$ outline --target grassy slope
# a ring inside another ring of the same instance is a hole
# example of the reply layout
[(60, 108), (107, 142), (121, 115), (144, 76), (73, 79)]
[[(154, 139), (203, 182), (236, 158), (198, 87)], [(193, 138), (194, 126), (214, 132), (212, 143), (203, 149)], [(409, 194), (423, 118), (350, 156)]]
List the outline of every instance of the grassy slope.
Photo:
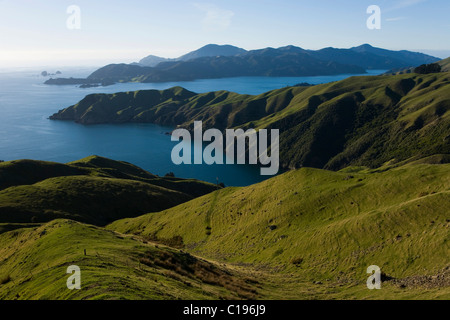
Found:
[[(156, 239), (164, 239), (181, 235), (187, 251), (220, 261), (243, 264), (248, 268), (268, 268), (280, 272), (278, 280), (274, 280), (273, 289), (280, 288), (280, 281), (291, 283), (294, 297), (302, 297), (301, 288), (315, 287), (311, 283), (319, 280), (327, 284), (327, 290), (323, 289), (330, 299), (335, 293), (338, 297), (372, 297), (364, 288), (365, 269), (372, 264), (380, 266), (383, 272), (397, 280), (388, 284), (388, 289), (377, 296), (387, 298), (416, 297), (449, 297), (448, 268), (449, 239), (450, 165), (415, 164), (387, 170), (372, 171), (362, 168), (347, 169), (343, 172), (333, 172), (306, 168), (289, 172), (256, 185), (243, 188), (229, 188), (221, 190), (168, 210), (136, 218), (117, 221), (108, 227), (109, 229)], [(421, 287), (410, 284), (423, 278), (428, 279), (421, 285), (428, 286), (426, 294)], [(446, 280), (438, 286), (432, 284), (431, 276), (441, 279), (446, 275)], [(297, 283), (298, 291), (294, 290), (295, 282), (295, 274), (300, 282), (306, 282), (310, 285)], [(398, 289), (399, 284), (407, 285), (407, 290)]]
[(450, 106), (450, 87), (449, 74), (421, 76), (414, 75), (373, 77), (354, 77), (335, 83), (313, 87), (296, 96), (291, 105), (272, 117), (265, 118), (253, 124), (259, 127), (283, 128), (280, 138), (280, 158), (283, 165), (291, 168), (305, 166), (338, 170), (350, 165), (377, 167), (389, 161), (401, 161), (414, 157), (418, 158), (440, 153), (450, 153), (448, 139), (450, 132), (449, 110)]
[(6, 162), (0, 164), (0, 223), (9, 223), (45, 222), (57, 218), (68, 218), (99, 225), (104, 225), (117, 219), (136, 216), (151, 211), (159, 211), (176, 205), (217, 189), (214, 185), (192, 180), (185, 180), (174, 178), (160, 178), (128, 163), (92, 156), (66, 165), (56, 163), (26, 160)]
[[(400, 69), (396, 69), (388, 71), (386, 74), (395, 75), (410, 73), (412, 73), (416, 67), (410, 67), (412, 68)], [(442, 68), (442, 72), (450, 72), (450, 58), (446, 58), (448, 59), (444, 59), (437, 62)]]
[(303, 166), (338, 170), (350, 165), (379, 166), (389, 161), (399, 161), (449, 153), (450, 121), (450, 73), (424, 75), (411, 74), (394, 76), (352, 77), (341, 81), (309, 87), (291, 87), (272, 91), (256, 96), (240, 95), (224, 91), (196, 94), (178, 87), (163, 91), (152, 90), (102, 95), (90, 95), (75, 105), (59, 112), (53, 119), (74, 120), (86, 124), (102, 122), (151, 122), (191, 128), (194, 120), (202, 120), (205, 127), (221, 129), (238, 127), (280, 129), (280, 157), (282, 166), (286, 168), (297, 168)]
[(446, 72), (450, 72), (450, 57), (446, 59), (440, 61), (439, 64), (441, 65), (442, 69), (442, 71)]
[[(67, 220), (56, 220), (41, 226), (22, 229), (0, 234), (0, 299), (156, 299), (220, 299), (252, 298), (257, 293), (255, 284), (249, 284), (248, 278), (241, 277), (239, 273), (194, 257), (174, 249), (147, 244), (130, 237), (124, 237), (103, 229)], [(81, 290), (69, 291), (65, 285), (69, 276), (66, 271), (69, 265), (78, 265), (81, 269)]]
[[(448, 299), (450, 295), (448, 279), (448, 212), (450, 177), (450, 165), (415, 164), (376, 172), (363, 168), (351, 168), (339, 173), (313, 169), (296, 170), (251, 187), (224, 189), (163, 212), (117, 222), (105, 229), (67, 220), (57, 220), (41, 225), (30, 225), (0, 234), (0, 299), (248, 299)], [(365, 288), (366, 269), (369, 264), (378, 264), (386, 274), (397, 279), (383, 283), (382, 290), (371, 291)], [(79, 265), (82, 271), (82, 290), (69, 291), (66, 287), (68, 265)], [(182, 234), (185, 246), (183, 251), (149, 243), (145, 239), (168, 239)], [(220, 262), (210, 262), (187, 254), (182, 251), (200, 254)], [(124, 235), (114, 230), (138, 233), (138, 235)]]

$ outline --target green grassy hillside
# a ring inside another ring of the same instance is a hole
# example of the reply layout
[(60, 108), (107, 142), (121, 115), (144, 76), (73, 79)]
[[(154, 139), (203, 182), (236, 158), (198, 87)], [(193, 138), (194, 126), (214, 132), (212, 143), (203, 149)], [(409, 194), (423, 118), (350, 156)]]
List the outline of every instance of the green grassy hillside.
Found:
[[(95, 227), (68, 220), (56, 220), (41, 226), (22, 229), (0, 234), (0, 300), (71, 299), (75, 300), (88, 299), (237, 299), (253, 298), (258, 294), (255, 282), (237, 272), (177, 250), (145, 243), (131, 237), (127, 237)], [(81, 290), (68, 290), (66, 284), (68, 277), (67, 268), (72, 265), (78, 265), (81, 270)]]
[[(338, 172), (307, 168), (291, 171), (250, 187), (222, 189), (166, 210), (112, 223), (106, 229), (69, 220), (58, 219), (47, 223), (0, 223), (0, 299), (356, 299), (448, 299), (450, 295), (449, 232), (450, 164), (429, 164), (445, 162), (446, 155), (435, 156), (400, 166), (385, 166), (375, 170), (364, 167), (350, 167)], [(95, 205), (85, 200), (84, 190), (88, 190), (91, 180), (83, 181), (84, 189), (64, 185), (85, 178), (92, 179), (92, 183), (108, 179), (107, 188), (112, 189), (116, 183), (141, 181), (82, 175), (49, 178), (29, 186), (40, 190), (35, 194), (27, 188), (16, 194), (33, 204), (58, 199), (58, 190), (70, 190), (78, 197), (78, 205), (84, 202), (87, 209), (78, 211), (84, 217)], [(368, 265), (380, 265), (384, 275), (382, 290), (371, 291), (365, 287)], [(69, 291), (66, 287), (66, 268), (76, 264), (82, 269), (82, 290)], [(97, 162), (103, 166), (110, 160), (95, 157), (76, 162), (82, 167), (93, 168)], [(59, 210), (64, 209), (64, 202), (58, 202)], [(24, 186), (8, 187), (3, 192)], [(119, 167), (127, 164), (111, 162)]]
[[(395, 69), (391, 70), (386, 73), (386, 75), (397, 75), (410, 73), (414, 73), (415, 68), (419, 65), (416, 65), (416, 67), (405, 68)], [(450, 72), (450, 58), (448, 58), (435, 62), (438, 64), (442, 67), (442, 72)]]
[(64, 109), (51, 117), (58, 120), (73, 120), (85, 124), (101, 123), (146, 122), (178, 126), (192, 129), (194, 120), (202, 120), (206, 128), (215, 128), (223, 130), (227, 128), (280, 129), (280, 160), (283, 168), (311, 167), (338, 170), (350, 165), (377, 167), (389, 161), (400, 162), (408, 159), (415, 160), (437, 154), (450, 154), (450, 112), (450, 73), (424, 75), (410, 74), (397, 76), (353, 77), (338, 82), (308, 87), (292, 87), (271, 91), (257, 96), (241, 95), (224, 91), (196, 94), (178, 87), (163, 91), (151, 90), (103, 95), (90, 95), (74, 106)]
[(159, 211), (174, 206), (210, 192), (218, 188), (214, 185), (198, 181), (173, 178), (162, 178), (151, 174), (133, 165), (123, 162), (93, 156), (67, 164), (62, 164), (38, 161), (23, 160), (0, 163), (0, 223), (18, 223), (45, 222), (58, 218), (66, 218), (98, 225), (105, 225), (117, 219), (128, 217), (134, 217), (147, 212)]
[(370, 77), (355, 77), (321, 87), (317, 86), (308, 89), (314, 92), (304, 92), (295, 98), (297, 102), (281, 112), (279, 116), (267, 117), (255, 123), (258, 127), (281, 128), (280, 145), (280, 158), (284, 167), (295, 168), (305, 166), (338, 170), (350, 165), (376, 167), (380, 166), (389, 161), (400, 162), (408, 159), (412, 160), (437, 154), (450, 154), (450, 123), (449, 119), (450, 99), (450, 75), (445, 73), (425, 76), (414, 75)]
[[(448, 299), (450, 295), (449, 235), (450, 165), (415, 164), (375, 171), (357, 166), (338, 172), (306, 168), (292, 171), (251, 187), (223, 189), (168, 210), (136, 218), (117, 221), (105, 229), (68, 220), (56, 220), (44, 224), (16, 225), (0, 232), (0, 299)], [(368, 290), (365, 285), (367, 267), (374, 264), (380, 266), (384, 274), (382, 290)], [(66, 270), (71, 264), (81, 267), (81, 290), (68, 291)]]
[(450, 56), (449, 58), (442, 60), (438, 62), (441, 66), (442, 67), (442, 71), (446, 72), (450, 72)]
[(289, 172), (261, 183), (243, 188), (226, 188), (165, 211), (145, 215), (137, 218), (117, 221), (106, 228), (111, 230), (138, 235), (144, 238), (162, 241), (175, 237), (182, 239), (185, 251), (220, 261), (244, 265), (248, 268), (264, 268), (277, 271), (281, 275), (295, 274), (311, 285), (317, 281), (327, 284), (328, 292), (340, 292), (348, 297), (366, 297), (363, 284), (367, 277), (365, 270), (369, 265), (378, 265), (390, 279), (383, 297), (401, 297), (408, 294), (419, 297), (421, 288), (440, 297), (450, 295), (449, 270), (449, 241), (450, 165), (415, 164), (377, 170), (356, 167), (337, 172), (306, 168)]

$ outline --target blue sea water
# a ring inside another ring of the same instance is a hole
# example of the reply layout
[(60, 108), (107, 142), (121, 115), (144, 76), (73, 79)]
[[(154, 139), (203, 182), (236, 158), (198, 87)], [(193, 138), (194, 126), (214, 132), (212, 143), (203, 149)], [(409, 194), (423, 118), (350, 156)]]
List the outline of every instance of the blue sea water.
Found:
[[(39, 75), (43, 69), (0, 69), (0, 160), (30, 159), (63, 162), (71, 162), (94, 154), (117, 160), (127, 161), (155, 174), (162, 175), (173, 171), (177, 177), (194, 178), (215, 183), (217, 179), (229, 186), (243, 186), (252, 184), (268, 178), (260, 175), (259, 167), (246, 165), (174, 165), (171, 160), (171, 151), (175, 144), (166, 133), (174, 128), (148, 124), (96, 125), (86, 126), (64, 121), (52, 121), (47, 118), (59, 110), (74, 104), (90, 93), (110, 93), (146, 89), (165, 89), (175, 86), (181, 86), (198, 93), (220, 90), (227, 90), (245, 94), (259, 94), (270, 90), (305, 82), (312, 84), (326, 83), (347, 78), (350, 75), (310, 77), (279, 77), (275, 78), (263, 77), (247, 77), (150, 84), (132, 83), (118, 84), (107, 87), (82, 89), (77, 86), (49, 86), (42, 83), (47, 79)], [(85, 77), (97, 68), (60, 68), (63, 77)], [(372, 75), (381, 74), (385, 70), (373, 70), (368, 73)]]

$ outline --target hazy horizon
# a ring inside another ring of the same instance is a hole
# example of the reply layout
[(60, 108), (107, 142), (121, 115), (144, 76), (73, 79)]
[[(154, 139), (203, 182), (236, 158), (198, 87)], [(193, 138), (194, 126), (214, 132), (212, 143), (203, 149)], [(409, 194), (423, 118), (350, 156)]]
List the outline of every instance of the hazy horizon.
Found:
[[(65, 61), (50, 61), (46, 60), (38, 61), (26, 61), (21, 64), (3, 64), (0, 59), (0, 69), (15, 69), (22, 68), (26, 69), (49, 68), (71, 68), (75, 67), (90, 68), (97, 68), (108, 64), (119, 63), (134, 63), (149, 55), (154, 55), (153, 53), (149, 53), (143, 56), (137, 57), (110, 58), (96, 59), (85, 59), (81, 60), (73, 59)], [(444, 59), (450, 57), (450, 50), (436, 50), (438, 51), (422, 49), (424, 50), (416, 49), (409, 50), (409, 51), (422, 53), (433, 56), (437, 58)], [(201, 47), (175, 55), (169, 56), (159, 55), (163, 58), (177, 58), (189, 52), (199, 49)], [(254, 48), (250, 49), (242, 48), (247, 50), (264, 49), (262, 48)], [(225, 43), (222, 45), (230, 45), (229, 43)], [(384, 49), (393, 50), (389, 48), (382, 48)], [(347, 49), (345, 48), (335, 47), (341, 49)], [(363, 44), (360, 44), (352, 47), (355, 47)], [(307, 50), (310, 48), (302, 48)]]

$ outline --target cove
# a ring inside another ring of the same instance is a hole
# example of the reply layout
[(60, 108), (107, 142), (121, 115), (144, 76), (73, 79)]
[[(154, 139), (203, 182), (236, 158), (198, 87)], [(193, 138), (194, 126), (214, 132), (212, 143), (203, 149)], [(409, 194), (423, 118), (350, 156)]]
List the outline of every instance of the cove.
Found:
[[(174, 165), (171, 159), (171, 151), (176, 144), (166, 132), (171, 132), (176, 128), (164, 127), (151, 124), (130, 124), (85, 126), (70, 122), (48, 120), (49, 116), (61, 109), (76, 103), (90, 93), (107, 93), (151, 89), (165, 89), (175, 86), (181, 86), (198, 93), (221, 90), (227, 90), (245, 94), (258, 94), (286, 86), (304, 82), (313, 84), (341, 80), (349, 75), (318, 77), (278, 78), (262, 77), (249, 77), (152, 84), (138, 83), (126, 83), (103, 87), (84, 89), (74, 86), (51, 86), (43, 85), (45, 78), (40, 75), (47, 67), (36, 69), (17, 69), (0, 71), (0, 160), (30, 159), (61, 162), (65, 163), (93, 155), (130, 162), (154, 174), (161, 175), (172, 172), (178, 177), (199, 179), (213, 183), (222, 182), (228, 186), (247, 186), (264, 180), (271, 176), (260, 176), (260, 166), (239, 164), (229, 165)], [(66, 77), (85, 77), (96, 68), (89, 69), (53, 67), (50, 69), (61, 70)]]

